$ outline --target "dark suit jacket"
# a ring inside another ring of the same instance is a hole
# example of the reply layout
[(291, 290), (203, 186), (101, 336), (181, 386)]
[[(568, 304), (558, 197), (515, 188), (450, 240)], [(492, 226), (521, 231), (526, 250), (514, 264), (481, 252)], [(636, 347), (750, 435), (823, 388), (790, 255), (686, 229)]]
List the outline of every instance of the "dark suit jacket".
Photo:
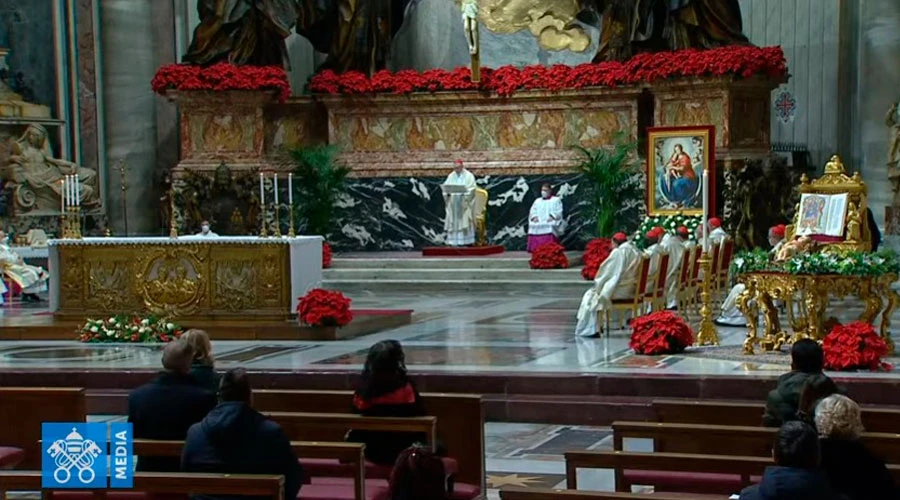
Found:
[[(215, 395), (202, 387), (190, 376), (164, 372), (154, 381), (137, 388), (129, 395), (128, 408), (128, 421), (133, 424), (134, 437), (138, 439), (177, 440), (184, 440), (191, 425), (202, 420), (217, 403)], [(176, 472), (180, 470), (180, 460), (176, 457), (144, 457), (138, 459), (137, 471)]]

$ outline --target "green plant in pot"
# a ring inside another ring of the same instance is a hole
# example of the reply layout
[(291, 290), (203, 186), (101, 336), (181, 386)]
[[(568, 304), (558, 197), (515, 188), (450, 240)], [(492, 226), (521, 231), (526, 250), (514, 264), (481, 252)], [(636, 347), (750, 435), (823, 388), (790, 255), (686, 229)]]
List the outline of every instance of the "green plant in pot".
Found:
[(588, 149), (581, 146), (574, 146), (581, 154), (580, 162), (576, 167), (576, 171), (582, 175), (581, 184), (586, 187), (586, 198), (588, 202), (590, 215), (596, 222), (596, 235), (601, 238), (611, 237), (616, 231), (623, 230), (622, 221), (627, 219), (628, 211), (634, 209), (633, 204), (634, 200), (643, 198), (644, 194), (639, 161), (637, 154), (637, 142), (629, 139), (625, 133), (619, 133), (611, 146), (595, 149)]
[(292, 149), (287, 152), (288, 161), (293, 165), (295, 213), (304, 224), (304, 233), (312, 235), (320, 235), (327, 237), (338, 214), (339, 208), (337, 204), (339, 197), (346, 191), (346, 179), (351, 170), (337, 161), (338, 149), (334, 146), (324, 145)]

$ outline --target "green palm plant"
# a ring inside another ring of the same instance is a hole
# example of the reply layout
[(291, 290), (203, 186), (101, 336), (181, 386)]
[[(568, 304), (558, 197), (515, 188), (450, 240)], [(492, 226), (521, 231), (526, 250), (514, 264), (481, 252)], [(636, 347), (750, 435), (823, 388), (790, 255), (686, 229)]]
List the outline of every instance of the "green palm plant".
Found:
[(596, 222), (596, 232), (598, 237), (605, 238), (610, 237), (618, 230), (623, 230), (622, 223), (627, 217), (627, 212), (634, 207), (628, 203), (636, 199), (640, 199), (644, 196), (639, 162), (637, 155), (637, 142), (630, 139), (623, 133), (619, 133), (611, 146), (595, 149), (590, 149), (579, 146), (574, 146), (582, 155), (580, 163), (576, 167), (576, 171), (582, 175), (582, 183), (586, 188), (586, 198), (589, 204), (590, 215)]
[(293, 164), (295, 199), (295, 212), (299, 219), (305, 222), (305, 233), (326, 236), (330, 233), (334, 221), (339, 214), (338, 199), (346, 191), (346, 179), (351, 170), (337, 161), (338, 150), (336, 146), (323, 145), (288, 150), (288, 161)]

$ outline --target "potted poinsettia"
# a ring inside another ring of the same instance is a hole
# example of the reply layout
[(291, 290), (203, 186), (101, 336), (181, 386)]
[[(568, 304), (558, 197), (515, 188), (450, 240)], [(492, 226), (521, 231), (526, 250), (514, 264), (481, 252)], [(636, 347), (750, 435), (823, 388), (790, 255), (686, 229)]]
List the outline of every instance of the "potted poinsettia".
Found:
[(823, 340), (824, 364), (826, 369), (842, 371), (863, 370), (891, 370), (891, 365), (881, 360), (888, 354), (889, 348), (886, 341), (880, 337), (872, 325), (864, 322), (857, 321), (844, 325), (836, 324)]
[(563, 269), (568, 268), (569, 262), (565, 254), (565, 250), (563, 246), (554, 242), (549, 242), (538, 246), (533, 252), (529, 264), (531, 269)]
[(634, 319), (631, 324), (632, 332), (629, 346), (638, 354), (649, 355), (673, 354), (682, 352), (694, 342), (694, 335), (692, 329), (680, 316), (670, 311), (658, 311)]
[(310, 291), (300, 299), (297, 309), (298, 319), (305, 325), (316, 327), (343, 327), (352, 321), (353, 315), (350, 309), (351, 300), (340, 292), (318, 288)]
[(612, 250), (612, 240), (608, 238), (597, 238), (590, 241), (587, 245), (583, 255), (584, 266), (581, 273), (584, 280), (594, 280), (600, 266), (608, 257)]

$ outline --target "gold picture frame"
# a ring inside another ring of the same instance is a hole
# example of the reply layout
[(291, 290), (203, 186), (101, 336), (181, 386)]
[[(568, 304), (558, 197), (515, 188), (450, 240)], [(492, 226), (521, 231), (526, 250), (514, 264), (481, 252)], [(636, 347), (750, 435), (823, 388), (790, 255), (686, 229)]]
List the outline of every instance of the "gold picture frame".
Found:
[(688, 127), (666, 127), (648, 128), (648, 145), (646, 174), (647, 182), (647, 207), (649, 216), (665, 216), (679, 214), (694, 216), (702, 216), (703, 208), (703, 170), (708, 171), (708, 200), (711, 213), (715, 213), (715, 126), (690, 126)]

